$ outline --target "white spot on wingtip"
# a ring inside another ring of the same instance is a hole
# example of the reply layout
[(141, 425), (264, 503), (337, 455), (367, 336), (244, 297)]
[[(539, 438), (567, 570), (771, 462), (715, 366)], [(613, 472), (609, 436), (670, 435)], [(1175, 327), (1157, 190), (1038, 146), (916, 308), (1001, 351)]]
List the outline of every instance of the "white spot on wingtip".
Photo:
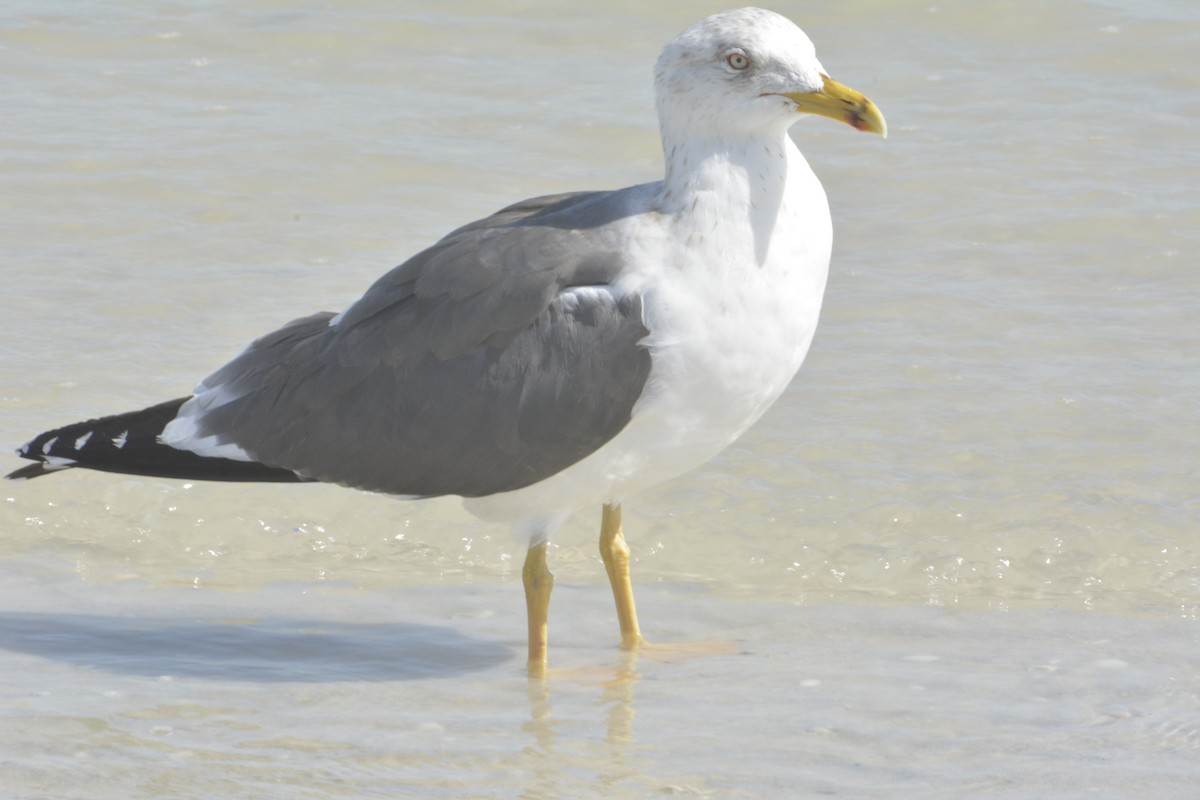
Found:
[(343, 317), (346, 311), (342, 311), (331, 318), (328, 323), (328, 327), (332, 328), (337, 326)]
[(125, 430), (111, 440), (114, 446), (119, 449), (124, 447), (127, 441), (129, 431)]
[(58, 440), (59, 437), (56, 436), (46, 441), (42, 447), (42, 454), (44, 455), (48, 454), (50, 450)]
[(74, 443), (74, 449), (77, 451), (81, 450), (87, 443), (93, 435), (93, 431), (89, 431), (76, 439)]

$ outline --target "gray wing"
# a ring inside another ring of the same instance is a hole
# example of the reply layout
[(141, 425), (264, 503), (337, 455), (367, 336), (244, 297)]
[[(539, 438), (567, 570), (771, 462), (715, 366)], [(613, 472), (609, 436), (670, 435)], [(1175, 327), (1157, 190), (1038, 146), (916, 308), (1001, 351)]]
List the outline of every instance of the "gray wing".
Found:
[(523, 487), (544, 479), (590, 454), (625, 427), (650, 371), (650, 353), (639, 343), (647, 334), (640, 295), (619, 295), (611, 286), (624, 265), (621, 255), (604, 245), (603, 226), (623, 215), (621, 193), (581, 193), (528, 200), (456, 231), (382, 277), (340, 317), (325, 313), (298, 320), (254, 342), (243, 354), (205, 380), (192, 403), (197, 435), (237, 446), (260, 463), (290, 469), (304, 477), (396, 494), (481, 496)]

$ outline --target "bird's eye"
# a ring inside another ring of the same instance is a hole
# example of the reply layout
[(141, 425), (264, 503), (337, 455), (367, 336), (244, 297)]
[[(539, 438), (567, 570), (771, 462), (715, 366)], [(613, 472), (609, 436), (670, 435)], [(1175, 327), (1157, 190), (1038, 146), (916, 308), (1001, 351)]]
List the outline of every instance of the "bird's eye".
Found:
[(728, 54), (726, 58), (726, 62), (733, 70), (742, 71), (746, 69), (750, 66), (751, 62), (747, 55), (739, 51), (735, 51)]

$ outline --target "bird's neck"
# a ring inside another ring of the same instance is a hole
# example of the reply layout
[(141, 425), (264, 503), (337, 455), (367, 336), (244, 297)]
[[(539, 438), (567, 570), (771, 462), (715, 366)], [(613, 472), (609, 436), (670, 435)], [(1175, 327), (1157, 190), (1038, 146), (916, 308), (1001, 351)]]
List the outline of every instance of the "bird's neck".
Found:
[(663, 137), (666, 170), (660, 196), (660, 210), (681, 224), (696, 231), (709, 231), (723, 228), (744, 231), (746, 248), (752, 249), (754, 259), (760, 264), (764, 263), (781, 216), (789, 213), (789, 196), (795, 192), (794, 179), (812, 175), (785, 130), (729, 138)]

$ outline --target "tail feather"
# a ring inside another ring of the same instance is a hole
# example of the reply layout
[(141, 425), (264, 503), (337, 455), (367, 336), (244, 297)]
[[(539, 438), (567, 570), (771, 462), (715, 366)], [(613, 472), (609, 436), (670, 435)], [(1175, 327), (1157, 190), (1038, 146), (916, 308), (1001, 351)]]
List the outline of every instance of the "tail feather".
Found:
[(30, 479), (71, 467), (136, 475), (197, 480), (281, 482), (300, 482), (306, 480), (290, 470), (247, 461), (203, 456), (163, 444), (159, 439), (162, 430), (176, 415), (180, 407), (189, 398), (181, 398), (140, 410), (77, 423), (40, 434), (17, 451), (20, 456), (37, 462), (10, 473), (6, 478), (18, 480)]

